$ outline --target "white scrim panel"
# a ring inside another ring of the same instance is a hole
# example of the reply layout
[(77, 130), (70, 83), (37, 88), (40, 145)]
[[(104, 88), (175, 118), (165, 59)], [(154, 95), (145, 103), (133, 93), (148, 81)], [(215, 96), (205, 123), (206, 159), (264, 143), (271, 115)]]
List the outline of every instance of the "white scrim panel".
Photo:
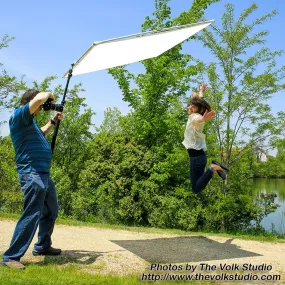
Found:
[[(161, 31), (150, 34), (142, 35), (140, 34), (123, 38), (100, 42), (91, 47), (76, 63), (73, 69), (73, 75), (75, 75), (102, 70), (124, 65), (158, 56), (159, 55), (185, 40), (209, 25), (213, 22), (211, 21), (199, 23), (185, 26), (184, 28), (179, 28), (168, 31)], [(66, 77), (67, 73), (63, 76)]]

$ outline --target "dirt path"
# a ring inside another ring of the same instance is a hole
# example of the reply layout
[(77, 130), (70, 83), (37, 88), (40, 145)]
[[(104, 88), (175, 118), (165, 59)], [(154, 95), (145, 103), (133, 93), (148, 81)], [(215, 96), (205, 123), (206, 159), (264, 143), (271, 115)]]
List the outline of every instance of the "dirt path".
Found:
[[(207, 273), (223, 273), (219, 265), (224, 264), (231, 266), (239, 266), (239, 270), (236, 268), (229, 272), (250, 273), (259, 272), (259, 274), (280, 274), (285, 285), (285, 243), (276, 243), (249, 241), (213, 236), (182, 236), (171, 234), (159, 234), (95, 228), (72, 226), (56, 225), (53, 237), (53, 246), (62, 248), (63, 252), (61, 256), (57, 257), (33, 257), (31, 253), (33, 243), (22, 260), (23, 264), (36, 263), (42, 264), (43, 262), (55, 263), (63, 266), (70, 263), (83, 264), (82, 269), (92, 273), (99, 273), (104, 274), (111, 273), (121, 275), (127, 274), (158, 273), (158, 271), (150, 270), (151, 264), (157, 264), (164, 265), (167, 272), (176, 273), (181, 273), (174, 270), (176, 265), (182, 265), (184, 269), (187, 264), (192, 267), (196, 265), (195, 273), (204, 271), (198, 271), (202, 263), (218, 266), (216, 271), (207, 271)], [(8, 246), (15, 226), (15, 222), (9, 221), (0, 221), (0, 252), (2, 253)], [(243, 266), (249, 267), (249, 264), (261, 267), (255, 270), (246, 270), (241, 267)]]

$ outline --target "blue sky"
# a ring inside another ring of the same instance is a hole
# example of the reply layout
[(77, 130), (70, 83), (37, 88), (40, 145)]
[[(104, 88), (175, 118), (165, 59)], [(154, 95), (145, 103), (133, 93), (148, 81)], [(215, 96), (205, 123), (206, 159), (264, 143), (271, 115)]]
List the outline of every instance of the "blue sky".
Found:
[[(60, 78), (70, 68), (70, 64), (79, 58), (93, 42), (140, 32), (145, 16), (151, 15), (154, 10), (154, 0), (105, 0), (57, 1), (53, 0), (45, 1), (34, 0), (18, 1), (13, 0), (7, 1), (2, 0), (0, 14), (0, 39), (5, 34), (17, 38), (10, 43), (9, 48), (0, 50), (0, 61), (9, 74), (19, 77), (25, 73), (28, 84), (34, 80), (39, 81), (43, 80), (46, 76), (55, 75), (59, 76), (54, 85), (60, 84), (65, 85), (66, 79)], [(124, 115), (129, 111), (127, 103), (123, 102), (121, 94), (116, 82), (105, 70), (93, 73), (85, 74), (72, 77), (71, 86), (81, 81), (86, 92), (81, 95), (86, 97), (86, 102), (97, 113), (92, 119), (98, 127), (104, 118), (104, 111), (108, 107), (118, 107)], [(285, 49), (285, 43), (282, 32), (285, 26), (285, 1), (275, 0), (268, 1), (257, 0), (258, 10), (254, 13), (254, 17), (258, 17), (275, 9), (280, 13), (270, 21), (266, 22), (263, 28), (270, 31), (267, 46), (273, 50)], [(245, 0), (237, 1), (221, 1), (212, 5), (206, 10), (205, 19), (215, 19), (218, 26), (226, 3), (234, 3), (238, 14), (253, 2)], [(209, 51), (193, 41), (186, 44), (190, 53), (202, 60), (208, 62), (214, 60)], [(170, 4), (173, 18), (181, 12), (189, 9), (192, 0), (171, 0)], [(284, 92), (278, 92), (269, 102), (274, 113), (280, 111), (285, 105)], [(9, 131), (7, 125), (1, 126), (0, 135), (7, 135)], [(141, 69), (139, 64), (131, 64), (129, 70), (136, 72)], [(1, 112), (1, 120), (8, 120), (9, 112)], [(281, 57), (279, 64), (285, 65), (285, 58)]]

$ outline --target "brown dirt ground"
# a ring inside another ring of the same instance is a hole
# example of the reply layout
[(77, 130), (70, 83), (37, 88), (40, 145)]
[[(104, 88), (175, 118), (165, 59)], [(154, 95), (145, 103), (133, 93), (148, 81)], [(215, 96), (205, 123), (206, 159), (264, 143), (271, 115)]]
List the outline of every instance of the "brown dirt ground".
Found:
[[(65, 266), (69, 264), (80, 264), (82, 270), (92, 273), (123, 275), (149, 273), (163, 273), (168, 272), (172, 274), (185, 272), (174, 271), (176, 265), (182, 265), (184, 270), (186, 264), (199, 267), (194, 272), (210, 273), (215, 274), (225, 272), (221, 270), (220, 265), (225, 264), (231, 266), (238, 265), (240, 270), (227, 270), (226, 272), (244, 274), (248, 273), (267, 274), (281, 274), (281, 283), (285, 285), (285, 243), (264, 242), (244, 240), (213, 236), (182, 235), (172, 234), (144, 233), (142, 232), (74, 226), (56, 225), (53, 235), (53, 246), (63, 249), (62, 255), (57, 257), (32, 256), (31, 252), (36, 236), (26, 254), (21, 261), (27, 266), (31, 263), (37, 263), (41, 265), (52, 263), (61, 266)], [(8, 246), (16, 223), (12, 221), (0, 220), (0, 253), (4, 252)], [(210, 271), (201, 270), (201, 263), (218, 266), (216, 270)], [(266, 270), (244, 270), (244, 264), (252, 264)], [(158, 264), (165, 267), (157, 271), (150, 269), (151, 264)]]

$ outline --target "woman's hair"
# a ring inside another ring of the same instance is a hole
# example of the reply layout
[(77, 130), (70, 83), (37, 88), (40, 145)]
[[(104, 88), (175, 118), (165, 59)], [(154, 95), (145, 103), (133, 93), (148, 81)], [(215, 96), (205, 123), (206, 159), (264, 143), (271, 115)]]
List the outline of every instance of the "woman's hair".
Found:
[(211, 107), (208, 102), (204, 99), (199, 97), (193, 97), (195, 98), (191, 98), (190, 102), (189, 100), (189, 105), (191, 104), (197, 107), (198, 109), (198, 113), (202, 115), (204, 115), (205, 111), (207, 110), (209, 112), (211, 111)]
[(31, 89), (27, 91), (23, 94), (23, 95), (21, 99), (21, 104), (22, 106), (27, 104), (29, 102), (39, 93), (40, 93), (40, 91), (32, 89)]

